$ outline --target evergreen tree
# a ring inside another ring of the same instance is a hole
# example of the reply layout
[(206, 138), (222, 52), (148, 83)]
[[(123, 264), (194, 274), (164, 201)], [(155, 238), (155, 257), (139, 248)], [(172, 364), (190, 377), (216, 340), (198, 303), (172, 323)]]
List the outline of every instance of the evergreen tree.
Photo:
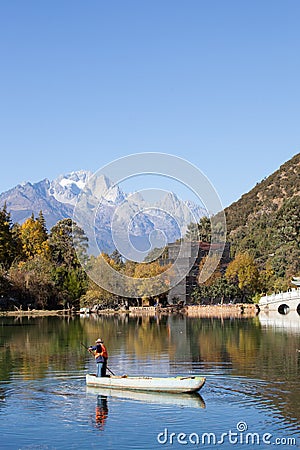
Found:
[(187, 228), (186, 234), (185, 236), (185, 240), (190, 242), (190, 241), (194, 242), (195, 241), (199, 241), (200, 239), (200, 235), (199, 224), (194, 223), (190, 223)]
[(76, 253), (80, 253), (80, 261), (87, 259), (87, 243), (88, 239), (85, 235), (84, 231), (73, 222), (72, 219), (67, 218), (59, 221), (55, 226), (51, 228), (49, 239), (49, 243), (53, 262), (57, 264), (75, 268), (80, 266), (80, 262)]
[(205, 216), (201, 218), (199, 224), (199, 233), (200, 239), (201, 241), (209, 243), (211, 240), (211, 222), (209, 218)]
[(208, 242), (208, 244), (211, 240), (211, 222), (209, 218), (205, 216), (200, 219), (199, 223), (189, 223), (185, 237), (186, 242), (187, 241), (199, 241)]
[(123, 262), (121, 253), (116, 249), (111, 253), (110, 257), (115, 263), (119, 268), (123, 267), (124, 263)]
[(24, 255), (22, 242), (21, 237), (21, 227), (18, 223), (14, 223), (11, 228), (13, 241), (13, 249), (15, 257), (14, 259), (18, 261), (22, 261), (20, 260), (26, 259), (26, 256)]
[(15, 249), (15, 244), (12, 231), (12, 224), (10, 216), (11, 215), (7, 212), (6, 203), (0, 211), (0, 264), (7, 268), (9, 267), (16, 255)]
[(5, 297), (8, 296), (11, 291), (11, 283), (8, 276), (7, 272), (1, 264), (0, 266), (0, 295), (1, 297)]
[(244, 294), (242, 290), (238, 286), (238, 285), (228, 281), (223, 275), (222, 277), (218, 277), (212, 280), (211, 284), (205, 283), (195, 288), (192, 294), (192, 297), (195, 302), (199, 304), (204, 304), (227, 303), (231, 301), (235, 303), (244, 300)]
[(37, 220), (41, 226), (41, 230), (43, 231), (45, 238), (46, 240), (48, 236), (47, 230), (46, 223), (42, 210), (40, 210)]
[[(80, 263), (87, 259), (87, 239), (83, 230), (79, 227), (70, 219), (63, 219), (56, 224), (50, 231), (49, 242), (52, 261), (55, 267), (53, 273), (56, 288), (60, 290), (62, 302), (64, 306), (68, 303), (73, 306), (79, 306), (78, 299), (86, 292), (87, 286), (87, 277)], [(80, 253), (80, 262), (77, 254)], [(74, 243), (76, 247), (75, 250)]]
[(277, 219), (276, 223), (277, 227), (277, 232), (278, 240), (280, 245), (285, 244), (288, 242), (294, 243), (294, 245), (300, 248), (300, 196), (295, 196), (284, 203), (280, 209), (277, 214)]

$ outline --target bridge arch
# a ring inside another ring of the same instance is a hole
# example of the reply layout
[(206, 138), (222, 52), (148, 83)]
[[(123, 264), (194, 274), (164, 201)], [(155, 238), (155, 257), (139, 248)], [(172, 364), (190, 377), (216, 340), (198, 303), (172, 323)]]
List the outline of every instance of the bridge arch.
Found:
[(283, 315), (289, 314), (288, 313), (290, 309), (290, 307), (286, 304), (280, 304), (278, 308), (278, 312)]

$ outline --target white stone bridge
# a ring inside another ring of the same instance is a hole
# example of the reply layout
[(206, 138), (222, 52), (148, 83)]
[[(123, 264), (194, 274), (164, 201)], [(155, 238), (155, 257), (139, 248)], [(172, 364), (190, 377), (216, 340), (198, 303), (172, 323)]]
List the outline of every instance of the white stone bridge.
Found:
[(290, 311), (297, 311), (300, 315), (300, 278), (294, 278), (292, 282), (297, 286), (297, 288), (293, 288), (288, 291), (275, 294), (267, 295), (262, 297), (259, 302), (259, 308), (262, 310), (277, 311), (282, 314), (286, 314)]

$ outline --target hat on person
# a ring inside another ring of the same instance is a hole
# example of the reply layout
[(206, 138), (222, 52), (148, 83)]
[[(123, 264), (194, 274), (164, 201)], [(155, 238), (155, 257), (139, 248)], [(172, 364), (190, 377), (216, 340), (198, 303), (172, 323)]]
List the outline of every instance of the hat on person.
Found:
[(96, 341), (96, 343), (103, 343), (102, 339), (100, 338), (99, 337)]

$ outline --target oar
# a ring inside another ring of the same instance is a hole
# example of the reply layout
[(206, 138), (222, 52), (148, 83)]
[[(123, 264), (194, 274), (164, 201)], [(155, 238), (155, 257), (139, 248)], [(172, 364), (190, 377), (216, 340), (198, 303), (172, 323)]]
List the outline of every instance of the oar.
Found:
[(91, 353), (93, 352), (86, 346), (81, 342), (79, 343), (87, 350)]
[(114, 372), (107, 366), (106, 365), (106, 369), (114, 376), (116, 376)]
[[(81, 345), (92, 354), (92, 351), (86, 346), (81, 342), (80, 343)], [(115, 376), (115, 374), (108, 366), (106, 367), (109, 372), (114, 376)]]

